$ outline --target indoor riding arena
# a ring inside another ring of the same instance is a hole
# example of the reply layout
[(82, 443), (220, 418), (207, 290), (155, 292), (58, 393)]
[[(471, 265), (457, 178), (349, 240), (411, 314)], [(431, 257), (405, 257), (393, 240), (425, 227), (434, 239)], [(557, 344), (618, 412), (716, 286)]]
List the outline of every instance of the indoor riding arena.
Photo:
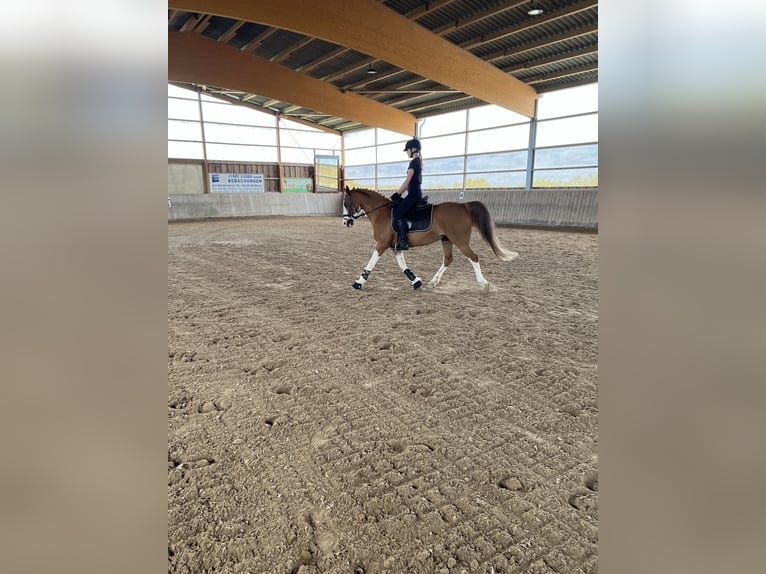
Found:
[[(541, 1), (542, 16), (521, 2), (436, 2), (432, 9), (417, 1), (351, 2), (353, 14), (316, 15), (291, 0), (219, 3), (200, 1), (169, 2), (168, 337), (168, 573), (346, 574), (552, 574), (592, 574), (598, 571), (598, 249), (597, 4)], [(423, 191), (432, 204), (480, 202), (487, 206), (499, 244), (519, 257), (502, 261), (474, 227), (470, 243), (479, 258), (480, 273), (458, 249), (437, 285), (428, 284), (443, 264), (441, 241), (403, 251), (406, 267), (423, 282), (414, 289), (391, 248), (369, 269), (375, 241), (370, 215), (357, 210), (353, 225), (344, 225), (344, 187), (374, 189), (387, 199), (401, 185), (410, 169), (401, 145), (414, 136), (423, 144)], [(348, 18), (379, 24), (364, 39), (321, 23)], [(577, 55), (559, 59), (553, 37), (557, 33)], [(450, 72), (432, 64), (434, 54), (452, 61)], [(409, 49), (396, 40), (406, 30), (412, 40)], [(540, 18), (523, 31), (518, 21)], [(277, 82), (257, 84), (270, 73)]]

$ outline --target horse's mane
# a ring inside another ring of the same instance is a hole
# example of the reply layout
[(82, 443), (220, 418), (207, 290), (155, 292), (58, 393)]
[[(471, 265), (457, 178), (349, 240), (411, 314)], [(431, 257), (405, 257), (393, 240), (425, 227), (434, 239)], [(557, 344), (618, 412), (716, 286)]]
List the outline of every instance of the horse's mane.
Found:
[(385, 196), (376, 191), (370, 189), (364, 188), (353, 188), (348, 191), (353, 192), (359, 192), (365, 195), (372, 197), (376, 196), (384, 199), (388, 199)]
[(351, 192), (358, 192), (367, 197), (368, 200), (377, 203), (384, 202), (388, 202), (389, 200), (387, 197), (376, 191), (370, 189), (364, 188), (355, 188), (348, 191)]

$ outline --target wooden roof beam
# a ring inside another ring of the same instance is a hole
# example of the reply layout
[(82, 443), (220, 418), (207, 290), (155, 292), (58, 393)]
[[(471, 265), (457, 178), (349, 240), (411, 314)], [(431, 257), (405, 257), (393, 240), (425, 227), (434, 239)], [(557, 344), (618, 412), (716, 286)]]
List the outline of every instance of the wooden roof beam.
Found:
[[(503, 5), (494, 7), (465, 20), (457, 21), (431, 31), (439, 36), (443, 36), (504, 11), (512, 9), (527, 3), (530, 0), (517, 1), (519, 0), (512, 0), (504, 3)], [(406, 16), (411, 19), (416, 19), (424, 14), (426, 10), (431, 11), (451, 2), (451, 1), (440, 3), (435, 7), (433, 2), (407, 12)], [(357, 82), (351, 85), (343, 86), (347, 89), (353, 89), (397, 74), (407, 70), (398, 69), (386, 74), (377, 76)], [(348, 73), (359, 70), (361, 66), (345, 72)], [(333, 79), (346, 74), (337, 74)], [(485, 62), (489, 62), (489, 58), (482, 58)]]
[(220, 86), (247, 93), (252, 93), (354, 121), (408, 135), (415, 134), (416, 118), (410, 114), (357, 95), (343, 92), (338, 88), (254, 56), (244, 53), (237, 49), (193, 33), (168, 33), (168, 77), (170, 81)]
[(169, 0), (169, 8), (210, 14), (256, 22), (319, 38), (369, 55), (480, 99), (530, 117), (534, 114), (534, 105), (537, 95), (534, 89), (392, 10), (372, 0), (336, 0), (326, 3), (309, 3), (299, 0), (260, 0), (256, 2), (245, 0)]

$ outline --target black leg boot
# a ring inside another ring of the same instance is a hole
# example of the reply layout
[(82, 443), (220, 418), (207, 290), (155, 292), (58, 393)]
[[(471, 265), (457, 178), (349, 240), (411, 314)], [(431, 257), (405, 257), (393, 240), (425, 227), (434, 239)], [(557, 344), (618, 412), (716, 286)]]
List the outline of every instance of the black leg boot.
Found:
[(408, 250), (409, 246), (407, 240), (407, 236), (408, 230), (406, 221), (402, 219), (395, 221), (395, 225), (397, 230), (398, 236), (398, 244), (395, 249), (398, 251)]

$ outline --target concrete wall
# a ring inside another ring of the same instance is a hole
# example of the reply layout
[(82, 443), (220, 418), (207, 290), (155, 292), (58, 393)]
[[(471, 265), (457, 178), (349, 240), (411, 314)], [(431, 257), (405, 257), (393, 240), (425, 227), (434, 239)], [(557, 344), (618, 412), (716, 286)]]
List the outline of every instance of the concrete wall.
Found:
[(205, 178), (203, 165), (200, 163), (168, 163), (168, 194), (201, 194), (205, 193)]
[[(496, 223), (551, 227), (565, 227), (590, 230), (598, 230), (598, 189), (579, 189), (499, 190), (466, 190), (461, 200), (459, 191), (426, 191), (432, 203), (441, 203), (447, 201), (481, 201), (487, 206)], [(220, 193), (197, 195), (170, 195), (171, 205), (168, 210), (168, 221), (177, 220), (225, 217), (282, 215), (289, 216), (316, 215), (325, 216), (339, 216), (342, 210), (340, 193), (278, 193), (266, 192), (262, 193)]]
[(568, 227), (592, 230), (598, 230), (598, 206), (597, 202), (598, 190), (591, 188), (576, 189), (572, 188), (561, 189), (509, 190), (466, 190), (461, 200), (459, 191), (424, 191), (432, 203), (441, 203), (447, 201), (467, 202), (472, 201), (481, 201), (487, 206), (496, 223), (552, 227)]
[(341, 193), (285, 193), (265, 192), (263, 193), (218, 193), (198, 195), (186, 194), (170, 195), (170, 205), (168, 209), (168, 221), (192, 219), (251, 216), (302, 216), (306, 215), (323, 216), (341, 216)]

